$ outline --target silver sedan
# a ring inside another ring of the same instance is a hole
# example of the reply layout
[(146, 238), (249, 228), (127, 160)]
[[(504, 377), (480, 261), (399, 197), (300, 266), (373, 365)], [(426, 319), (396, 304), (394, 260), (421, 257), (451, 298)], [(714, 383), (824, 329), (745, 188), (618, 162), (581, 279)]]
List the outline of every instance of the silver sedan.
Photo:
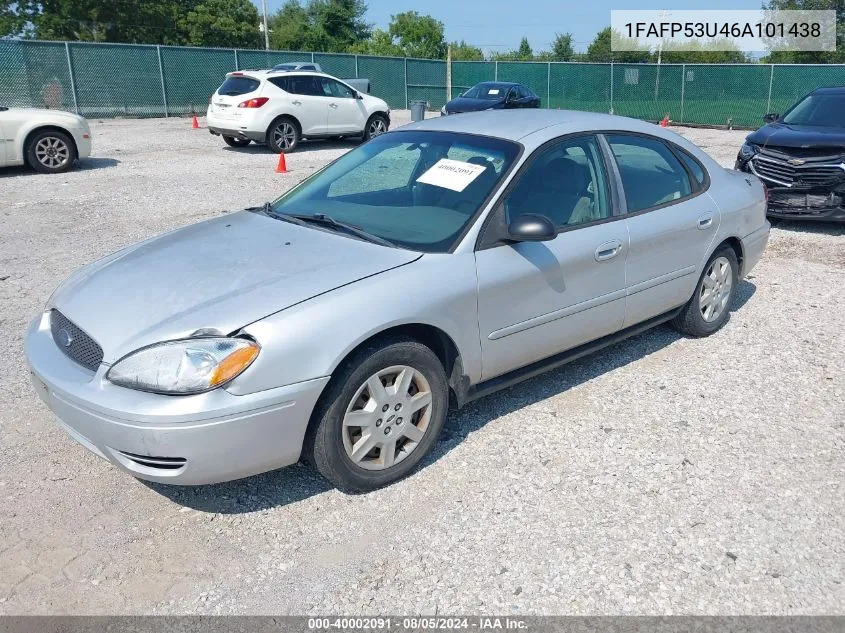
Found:
[(764, 189), (755, 176), (723, 169), (704, 152), (676, 134), (645, 122), (598, 114), (537, 110), (484, 112), (430, 120), (403, 127), (366, 142), (271, 203), (196, 224), (137, 244), (84, 267), (59, 287), (27, 331), (26, 350), (36, 390), (76, 441), (136, 477), (172, 484), (203, 484), (240, 478), (308, 459), (332, 484), (349, 491), (371, 490), (410, 474), (434, 445), (448, 410), (666, 321), (689, 336), (707, 336), (725, 325), (738, 281), (759, 261), (769, 236)]

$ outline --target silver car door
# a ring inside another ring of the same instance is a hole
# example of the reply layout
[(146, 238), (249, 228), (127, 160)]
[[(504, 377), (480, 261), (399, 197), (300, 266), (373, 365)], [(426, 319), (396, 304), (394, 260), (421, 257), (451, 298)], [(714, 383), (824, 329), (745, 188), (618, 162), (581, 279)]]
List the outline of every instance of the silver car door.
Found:
[(720, 222), (720, 211), (705, 190), (706, 183), (700, 182), (682, 162), (677, 154), (664, 141), (650, 136), (615, 133), (606, 135), (607, 146), (614, 158), (627, 210), (626, 221), (630, 242), (626, 268), (627, 290), (625, 326), (633, 325), (684, 304), (691, 296), (698, 279), (699, 268), (710, 248)]
[[(589, 135), (560, 140), (537, 150), (506, 192), (483, 232), (476, 255), (478, 286), (478, 313), (482, 353), (483, 379), (488, 379), (621, 329), (624, 318), (625, 269), (628, 241), (624, 218), (613, 215), (607, 171), (596, 137)], [(508, 243), (505, 237), (507, 224), (523, 213), (536, 213), (549, 217), (559, 230), (555, 239), (543, 242)]]

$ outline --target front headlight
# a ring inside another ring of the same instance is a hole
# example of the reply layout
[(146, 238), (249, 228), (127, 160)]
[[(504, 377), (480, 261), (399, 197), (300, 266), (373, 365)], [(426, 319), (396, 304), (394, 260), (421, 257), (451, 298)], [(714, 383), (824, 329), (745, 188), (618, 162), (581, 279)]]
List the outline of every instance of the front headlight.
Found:
[(754, 156), (758, 150), (757, 146), (749, 143), (744, 143), (739, 150), (739, 154), (742, 159), (747, 160)]
[(111, 367), (105, 378), (117, 385), (138, 390), (164, 394), (195, 394), (214, 389), (228, 382), (244, 371), (258, 355), (260, 348), (254, 341), (237, 338), (209, 337), (166, 342), (141, 349), (126, 356)]

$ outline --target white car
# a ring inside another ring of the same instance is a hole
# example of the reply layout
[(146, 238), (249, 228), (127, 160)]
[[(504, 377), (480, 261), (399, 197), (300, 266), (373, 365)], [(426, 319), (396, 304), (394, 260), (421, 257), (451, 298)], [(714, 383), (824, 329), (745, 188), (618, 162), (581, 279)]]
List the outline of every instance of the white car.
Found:
[(313, 72), (258, 70), (228, 73), (224, 82), (210, 98), (207, 114), (208, 128), (212, 134), (220, 135), (228, 145), (235, 147), (247, 146), (252, 141), (265, 144), (275, 152), (289, 152), (294, 150), (302, 138), (361, 136), (366, 140), (387, 131), (390, 123), (390, 110), (385, 100), (360, 92), (341, 80), (322, 73)]
[(0, 107), (0, 167), (22, 165), (26, 164), (40, 173), (60, 173), (69, 170), (77, 159), (91, 156), (91, 135), (89, 125), (86, 119), (78, 115), (58, 110)]

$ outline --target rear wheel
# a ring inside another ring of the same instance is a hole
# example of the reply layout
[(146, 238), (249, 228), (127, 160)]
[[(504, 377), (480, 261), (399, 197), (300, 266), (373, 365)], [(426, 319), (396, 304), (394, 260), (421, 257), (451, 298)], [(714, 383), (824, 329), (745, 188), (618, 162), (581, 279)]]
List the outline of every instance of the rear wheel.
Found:
[(250, 145), (250, 139), (246, 139), (235, 137), (227, 136), (223, 136), (224, 142), (231, 147), (241, 148)]
[(299, 127), (295, 121), (288, 117), (283, 117), (273, 122), (267, 132), (267, 146), (272, 150), (277, 153), (294, 151), (298, 146), (301, 136)]
[(721, 328), (728, 321), (730, 304), (735, 294), (738, 278), (738, 262), (734, 250), (728, 246), (721, 246), (711, 257), (704, 269), (693, 296), (671, 323), (676, 329), (685, 334), (696, 337), (708, 336)]
[(54, 130), (44, 130), (33, 135), (26, 147), (25, 152), (28, 164), (36, 171), (43, 173), (60, 173), (68, 171), (72, 166), (77, 157), (76, 149), (72, 140), (67, 134)]
[(352, 492), (364, 492), (390, 484), (409, 474), (432, 448), (443, 425), (448, 407), (448, 387), (444, 369), (436, 355), (427, 347), (412, 339), (397, 337), (383, 340), (363, 349), (347, 362), (332, 380), (314, 414), (313, 425), (306, 443), (305, 454), (322, 475), (339, 488)]
[(387, 118), (382, 114), (378, 113), (371, 116), (367, 123), (364, 131), (363, 140), (366, 141), (382, 134), (388, 131), (389, 124)]

